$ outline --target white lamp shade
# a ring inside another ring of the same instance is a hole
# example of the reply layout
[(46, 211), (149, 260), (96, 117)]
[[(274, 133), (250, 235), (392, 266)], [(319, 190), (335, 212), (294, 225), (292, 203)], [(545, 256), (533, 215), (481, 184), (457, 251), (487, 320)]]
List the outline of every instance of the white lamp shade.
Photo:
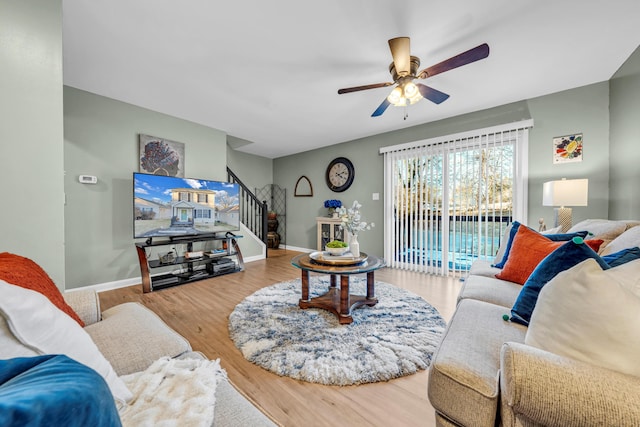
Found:
[(588, 198), (588, 179), (576, 179), (568, 180), (564, 179), (562, 180), (545, 182), (543, 186), (543, 206), (587, 206)]

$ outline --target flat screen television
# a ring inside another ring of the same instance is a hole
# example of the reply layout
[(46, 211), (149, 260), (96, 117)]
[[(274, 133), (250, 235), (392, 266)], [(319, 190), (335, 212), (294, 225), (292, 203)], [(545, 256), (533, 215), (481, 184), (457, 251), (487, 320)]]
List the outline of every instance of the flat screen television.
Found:
[(133, 172), (133, 228), (134, 238), (149, 238), (160, 237), (171, 238), (238, 231), (240, 227), (239, 202), (239, 185), (235, 183), (200, 179), (184, 178)]

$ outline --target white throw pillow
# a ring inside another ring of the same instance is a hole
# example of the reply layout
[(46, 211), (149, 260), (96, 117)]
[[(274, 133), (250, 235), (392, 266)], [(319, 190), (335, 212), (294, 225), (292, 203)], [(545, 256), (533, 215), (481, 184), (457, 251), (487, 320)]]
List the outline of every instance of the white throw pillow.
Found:
[(15, 337), (11, 331), (5, 317), (0, 312), (0, 358), (5, 360), (20, 357), (32, 357), (40, 355), (32, 350), (26, 347), (19, 341)]
[(562, 226), (558, 226), (541, 232), (541, 234), (546, 235), (557, 234), (561, 232), (562, 228)]
[(607, 255), (617, 252), (621, 250), (630, 248), (640, 246), (640, 227), (636, 226), (627, 230), (610, 242), (601, 253), (601, 257)]
[(588, 259), (572, 268), (560, 273), (542, 289), (533, 312), (525, 339), (526, 344), (557, 354), (635, 376), (640, 376), (640, 363), (638, 363), (640, 352), (640, 260), (635, 260), (608, 270), (602, 270), (595, 260)]
[(567, 232), (569, 233), (587, 230), (591, 234), (586, 238), (601, 239), (605, 240), (605, 243), (614, 239), (625, 231), (628, 225), (624, 221), (620, 221), (603, 219), (588, 219), (580, 222), (570, 228)]
[[(121, 402), (126, 402), (130, 400), (132, 395), (121, 379), (116, 374), (109, 362), (104, 358), (91, 338), (76, 321), (52, 304), (48, 298), (38, 292), (23, 288), (0, 280), (0, 313), (4, 318), (15, 338), (25, 346), (23, 354), (18, 354), (19, 350), (14, 345), (11, 349), (11, 357), (31, 357), (35, 353), (39, 355), (48, 354), (63, 354), (95, 370), (105, 379), (115, 399)], [(0, 349), (1, 355), (4, 349)]]
[(506, 247), (508, 243), (511, 230), (513, 226), (513, 221), (507, 227), (502, 237), (501, 238), (499, 247), (494, 259), (493, 265), (500, 263), (502, 260), (506, 251)]

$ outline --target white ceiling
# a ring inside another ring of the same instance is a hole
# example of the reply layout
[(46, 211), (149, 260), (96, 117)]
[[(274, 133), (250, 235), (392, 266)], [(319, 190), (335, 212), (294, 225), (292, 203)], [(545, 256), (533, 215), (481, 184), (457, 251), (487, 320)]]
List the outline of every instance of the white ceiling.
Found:
[[(113, 0), (107, 1), (63, 0), (64, 84), (214, 128), (250, 142), (238, 149), (252, 154), (275, 158), (509, 103), (609, 79), (640, 44), (640, 1), (634, 0), (587, 1), (583, 0), (404, 0), (327, 0), (321, 1), (265, 0)], [(420, 70), (485, 42), (492, 49), (488, 58), (433, 77), (423, 82), (451, 96), (439, 106), (425, 100), (409, 107), (407, 120), (403, 120), (403, 108), (391, 107), (380, 118), (369, 117), (390, 91), (390, 87), (339, 95), (338, 88), (391, 81), (388, 66), (392, 62), (387, 40), (399, 36), (411, 37), (411, 53), (422, 59)]]

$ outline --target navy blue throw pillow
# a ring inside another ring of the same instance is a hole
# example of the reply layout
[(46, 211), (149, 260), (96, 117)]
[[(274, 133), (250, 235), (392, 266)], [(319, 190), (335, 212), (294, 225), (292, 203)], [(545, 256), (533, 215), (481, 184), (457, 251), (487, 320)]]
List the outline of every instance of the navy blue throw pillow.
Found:
[(567, 241), (571, 240), (575, 237), (585, 238), (587, 236), (588, 232), (589, 231), (580, 231), (578, 232), (568, 233), (546, 234), (542, 234), (546, 237), (553, 241)]
[(627, 248), (615, 253), (604, 256), (602, 256), (603, 260), (612, 268), (623, 264), (640, 258), (640, 247), (635, 247), (631, 248)]
[(543, 287), (560, 272), (567, 270), (584, 261), (591, 258), (596, 260), (603, 270), (611, 268), (598, 254), (585, 243), (581, 237), (575, 237), (556, 249), (541, 261), (528, 278), (518, 296), (511, 311), (511, 321), (528, 326), (532, 313), (534, 309), (540, 292)]

